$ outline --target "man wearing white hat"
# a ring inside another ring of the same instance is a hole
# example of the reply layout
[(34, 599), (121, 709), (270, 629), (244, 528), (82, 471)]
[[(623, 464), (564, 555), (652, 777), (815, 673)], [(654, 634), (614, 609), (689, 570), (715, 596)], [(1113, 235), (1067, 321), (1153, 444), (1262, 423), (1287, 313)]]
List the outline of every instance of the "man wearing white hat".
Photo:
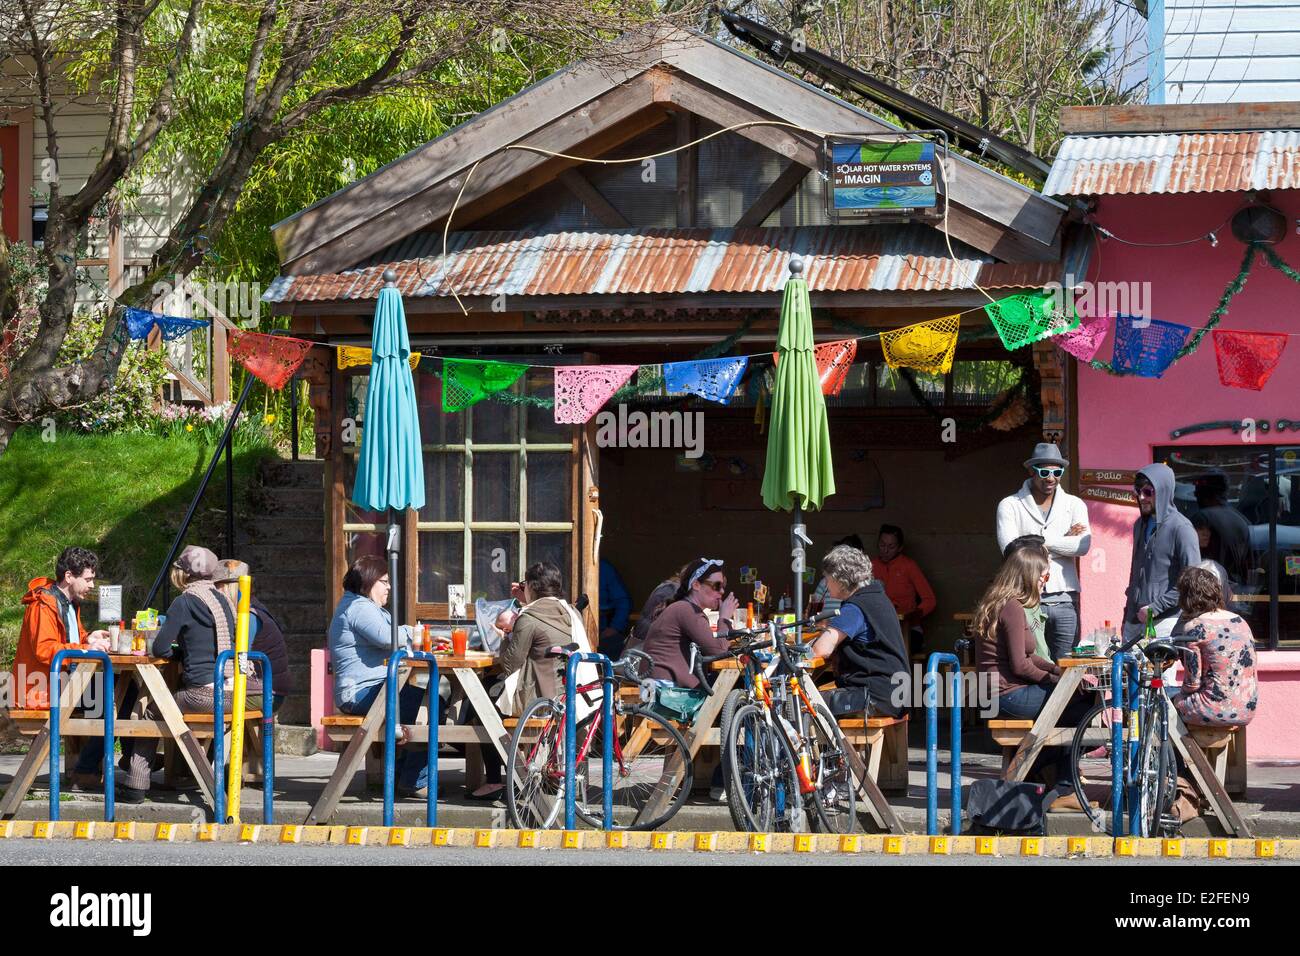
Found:
[(1069, 461), (1063, 458), (1056, 444), (1039, 443), (1030, 458), (1023, 463), (1030, 474), (1018, 492), (1003, 499), (997, 509), (996, 529), (999, 548), (1003, 552), (1012, 541), (1026, 535), (1042, 536), (1049, 555), (1050, 577), (1041, 600), (1046, 616), (1045, 638), (1052, 657), (1057, 660), (1069, 654), (1079, 639), (1079, 582), (1077, 559), (1089, 551), (1091, 541), (1087, 507), (1081, 499), (1066, 492), (1060, 485)]

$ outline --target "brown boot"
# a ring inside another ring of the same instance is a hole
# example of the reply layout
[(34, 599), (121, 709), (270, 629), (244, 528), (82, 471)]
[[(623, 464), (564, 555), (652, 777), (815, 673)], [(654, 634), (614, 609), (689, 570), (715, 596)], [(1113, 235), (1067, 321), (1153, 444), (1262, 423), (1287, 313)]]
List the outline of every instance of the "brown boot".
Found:
[(103, 788), (102, 777), (97, 773), (80, 773), (75, 771), (69, 775), (68, 790), (91, 792), (102, 792)]
[[(1048, 812), (1069, 812), (1080, 813), (1084, 812), (1082, 807), (1077, 797), (1074, 793), (1067, 793), (1055, 799), (1050, 806)], [(1090, 806), (1094, 809), (1098, 808), (1100, 804), (1095, 801), (1090, 801)]]

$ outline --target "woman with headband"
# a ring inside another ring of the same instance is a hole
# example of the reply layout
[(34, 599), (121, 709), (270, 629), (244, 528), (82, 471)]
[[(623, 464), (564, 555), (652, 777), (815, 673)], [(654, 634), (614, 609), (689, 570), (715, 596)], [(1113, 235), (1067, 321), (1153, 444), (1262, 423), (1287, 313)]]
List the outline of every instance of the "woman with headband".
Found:
[[(691, 562), (682, 574), (674, 599), (653, 621), (642, 648), (654, 661), (651, 678), (666, 680), (679, 687), (694, 688), (700, 682), (689, 670), (690, 645), (697, 645), (702, 655), (715, 655), (727, 650), (730, 622), (739, 606), (735, 595), (726, 592), (727, 583), (722, 560), (702, 558)], [(718, 635), (713, 634), (705, 610), (719, 612)]]

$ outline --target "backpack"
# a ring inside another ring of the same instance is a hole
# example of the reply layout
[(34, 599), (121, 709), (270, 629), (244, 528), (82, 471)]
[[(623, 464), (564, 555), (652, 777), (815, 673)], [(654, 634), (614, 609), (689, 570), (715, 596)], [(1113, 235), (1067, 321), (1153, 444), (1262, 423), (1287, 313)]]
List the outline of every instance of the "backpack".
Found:
[(980, 831), (992, 831), (1030, 835), (1043, 835), (1045, 827), (1045, 805), (1057, 796), (1057, 791), (1049, 789), (1042, 784), (991, 779), (980, 779), (969, 786), (966, 809), (972, 827)]

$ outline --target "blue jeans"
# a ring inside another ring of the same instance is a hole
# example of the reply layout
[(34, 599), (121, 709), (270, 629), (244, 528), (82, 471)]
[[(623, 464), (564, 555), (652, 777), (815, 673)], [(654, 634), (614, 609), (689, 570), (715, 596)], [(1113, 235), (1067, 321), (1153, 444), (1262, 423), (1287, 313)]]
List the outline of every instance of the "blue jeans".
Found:
[[(1051, 658), (1056, 662), (1069, 655), (1080, 639), (1080, 626), (1078, 605), (1079, 597), (1078, 592), (1068, 592), (1069, 600), (1053, 603), (1046, 600), (1041, 604), (1046, 616), (1045, 638)], [(1062, 595), (1054, 595), (1045, 596), (1054, 600)]]
[[(1034, 719), (1042, 709), (1054, 688), (1047, 688), (1037, 685), (1029, 685), (1001, 694), (998, 699), (999, 718)], [(1087, 713), (1094, 701), (1093, 694), (1075, 694), (1073, 699), (1067, 705), (1058, 722), (1058, 726), (1075, 726)], [(1055, 765), (1058, 785), (1073, 782), (1074, 769), (1070, 762), (1068, 746), (1051, 747), (1055, 754), (1051, 761)], [(1047, 762), (1047, 754), (1043, 751), (1030, 772), (1031, 776)]]
[[(427, 760), (427, 749), (425, 745), (409, 744), (397, 752), (395, 768), (398, 786), (407, 789), (420, 789), (428, 786)], [(410, 725), (415, 722), (426, 692), (424, 688), (408, 683), (399, 693), (398, 712), (398, 723)], [(354, 716), (364, 716), (386, 689), (385, 683), (381, 682), (361, 691), (351, 703), (341, 704), (338, 709), (343, 713)]]
[[(74, 768), (76, 773), (87, 775), (100, 773), (105, 750), (103, 736), (85, 738)], [(122, 702), (116, 714), (117, 719), (129, 719), (138, 697), (138, 689), (132, 681), (123, 694)], [(85, 709), (84, 699), (81, 708)]]

